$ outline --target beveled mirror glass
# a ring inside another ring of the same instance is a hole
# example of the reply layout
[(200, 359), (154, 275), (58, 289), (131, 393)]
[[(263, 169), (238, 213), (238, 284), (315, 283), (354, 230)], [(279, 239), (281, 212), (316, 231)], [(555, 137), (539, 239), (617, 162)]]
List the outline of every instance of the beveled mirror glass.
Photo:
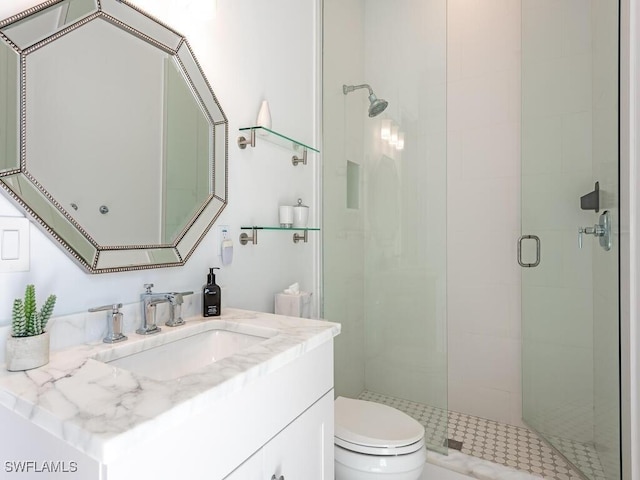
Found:
[(0, 175), (0, 186), (64, 247), (73, 258), (92, 273), (97, 273), (183, 265), (227, 204), (227, 120), (185, 38), (124, 0), (52, 0), (0, 22)]

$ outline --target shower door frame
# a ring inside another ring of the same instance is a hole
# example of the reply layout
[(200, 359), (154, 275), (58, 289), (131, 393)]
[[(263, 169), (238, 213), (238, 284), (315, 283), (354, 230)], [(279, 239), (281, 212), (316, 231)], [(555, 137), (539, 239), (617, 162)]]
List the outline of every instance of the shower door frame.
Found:
[(620, 124), (619, 128), (620, 140), (620, 281), (621, 389), (621, 428), (622, 480), (640, 479), (640, 330), (639, 309), (640, 295), (638, 291), (640, 282), (640, 213), (638, 192), (640, 188), (640, 150), (638, 130), (640, 126), (640, 37), (640, 9), (629, 0), (620, 0)]

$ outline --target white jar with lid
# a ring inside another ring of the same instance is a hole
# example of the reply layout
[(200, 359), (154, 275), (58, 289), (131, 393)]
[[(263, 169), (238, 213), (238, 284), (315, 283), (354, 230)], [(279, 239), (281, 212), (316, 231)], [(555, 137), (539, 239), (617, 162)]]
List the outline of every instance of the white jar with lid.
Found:
[(306, 228), (307, 226), (309, 214), (309, 207), (302, 204), (302, 199), (298, 199), (297, 205), (293, 206), (294, 213), (293, 216), (293, 228)]

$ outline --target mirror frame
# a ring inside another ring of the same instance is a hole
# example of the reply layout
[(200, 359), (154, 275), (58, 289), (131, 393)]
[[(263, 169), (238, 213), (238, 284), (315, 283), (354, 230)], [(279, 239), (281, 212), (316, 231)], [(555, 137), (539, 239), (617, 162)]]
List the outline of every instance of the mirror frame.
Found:
[[(18, 123), (19, 137), (19, 152), (14, 165), (0, 171), (0, 189), (19, 207), (33, 218), (38, 226), (54, 238), (71, 258), (90, 273), (107, 273), (184, 265), (228, 204), (228, 120), (186, 38), (162, 22), (125, 0), (92, 0), (95, 5), (93, 11), (26, 47), (20, 48), (4, 33), (4, 29), (46, 9), (71, 0), (49, 0), (0, 22), (0, 40), (16, 54), (18, 59), (19, 107)], [(26, 131), (26, 98), (27, 94), (26, 61), (28, 55), (64, 35), (96, 19), (102, 19), (112, 26), (123, 30), (167, 53), (174, 59), (197, 102), (210, 122), (210, 194), (172, 243), (152, 245), (99, 245), (42, 186), (40, 182), (29, 173)], [(162, 34), (160, 40), (143, 29), (150, 26)], [(167, 37), (175, 41), (175, 45), (166, 45), (174, 42), (163, 42)], [(133, 19), (135, 26), (126, 23), (126, 19)]]

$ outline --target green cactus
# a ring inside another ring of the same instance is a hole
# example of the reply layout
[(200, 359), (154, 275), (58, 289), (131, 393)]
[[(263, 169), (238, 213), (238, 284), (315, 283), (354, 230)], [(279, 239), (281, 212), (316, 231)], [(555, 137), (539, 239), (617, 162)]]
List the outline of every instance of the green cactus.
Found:
[(18, 299), (14, 300), (12, 315), (12, 336), (16, 337), (41, 335), (45, 331), (47, 323), (53, 312), (56, 300), (56, 295), (51, 295), (47, 298), (39, 313), (37, 309), (35, 291), (34, 285), (27, 285), (24, 300)]
[(36, 305), (35, 286), (31, 284), (26, 286), (24, 300), (24, 309), (25, 317), (28, 321), (31, 317), (33, 313), (37, 311), (36, 309)]
[(39, 316), (40, 318), (42, 331), (45, 331), (47, 323), (51, 316), (54, 308), (57, 297), (54, 295), (50, 295), (45, 302), (40, 311)]
[(30, 316), (26, 318), (27, 330), (27, 336), (33, 336), (38, 335), (42, 333), (39, 325), (39, 321), (37, 312), (32, 312)]
[(13, 304), (12, 317), (12, 336), (17, 337), (26, 336), (26, 318), (24, 314), (24, 310), (23, 303), (21, 299), (15, 299)]

